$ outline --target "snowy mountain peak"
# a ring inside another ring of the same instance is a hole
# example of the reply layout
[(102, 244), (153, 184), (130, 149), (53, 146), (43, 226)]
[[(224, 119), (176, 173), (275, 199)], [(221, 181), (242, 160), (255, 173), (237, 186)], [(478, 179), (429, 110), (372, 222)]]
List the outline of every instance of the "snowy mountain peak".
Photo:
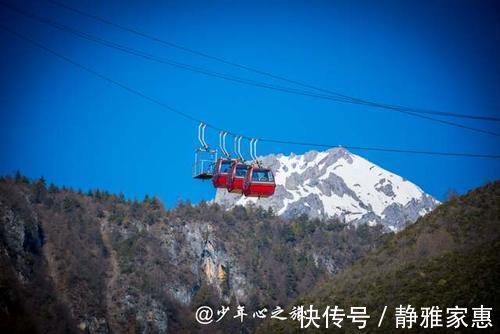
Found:
[(421, 188), (399, 176), (384, 169), (359, 156), (339, 147), (320, 152), (310, 151), (302, 155), (269, 155), (262, 158), (263, 164), (272, 168), (274, 172), (277, 186), (275, 195), (265, 199), (248, 198), (228, 193), (225, 189), (218, 189), (215, 202), (227, 207), (255, 203), (265, 208), (272, 207), (279, 215), (290, 216), (306, 214), (312, 217), (337, 217), (349, 223), (383, 224), (393, 230), (397, 230), (433, 209), (439, 202), (425, 193)]

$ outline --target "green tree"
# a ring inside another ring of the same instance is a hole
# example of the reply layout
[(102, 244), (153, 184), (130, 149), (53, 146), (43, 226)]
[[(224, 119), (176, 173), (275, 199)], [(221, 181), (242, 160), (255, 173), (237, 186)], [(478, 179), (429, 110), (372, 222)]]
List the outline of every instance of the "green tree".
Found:
[(32, 191), (33, 195), (33, 202), (36, 203), (40, 203), (44, 201), (47, 195), (46, 182), (42, 175), (38, 180), (34, 182)]

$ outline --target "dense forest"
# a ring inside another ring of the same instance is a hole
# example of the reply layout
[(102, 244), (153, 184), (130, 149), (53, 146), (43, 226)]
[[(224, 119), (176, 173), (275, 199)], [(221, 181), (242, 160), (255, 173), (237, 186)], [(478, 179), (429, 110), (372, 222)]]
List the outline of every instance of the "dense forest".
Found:
[(199, 304), (217, 308), (225, 304), (235, 309), (240, 304), (251, 310), (265, 307), (286, 306), (320, 282), (327, 281), (391, 237), (382, 227), (362, 225), (357, 228), (334, 220), (308, 219), (307, 215), (284, 220), (270, 211), (255, 206), (241, 207), (226, 210), (215, 204), (179, 202), (173, 209), (166, 209), (155, 196), (147, 196), (140, 201), (99, 190), (83, 192), (46, 184), (45, 179), (30, 180), (19, 173), (12, 177), (3, 177), (0, 181), (0, 332), (21, 332), (63, 333), (72, 332), (102, 333), (211, 332), (253, 332), (262, 322), (249, 317), (243, 324), (233, 318), (210, 326), (196, 324), (194, 313)]

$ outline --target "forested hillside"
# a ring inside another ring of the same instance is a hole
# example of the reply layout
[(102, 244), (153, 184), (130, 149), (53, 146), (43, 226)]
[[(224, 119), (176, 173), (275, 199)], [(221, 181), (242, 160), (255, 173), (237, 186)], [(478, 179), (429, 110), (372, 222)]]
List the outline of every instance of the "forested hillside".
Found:
[(158, 332), (251, 332), (261, 323), (251, 318), (242, 325), (234, 319), (209, 326), (196, 325), (194, 315), (197, 306), (204, 304), (214, 306), (243, 304), (249, 309), (279, 305), (283, 307), (321, 281), (331, 277), (359, 259), (392, 234), (384, 234), (381, 227), (362, 226), (355, 228), (333, 220), (311, 220), (304, 216), (286, 220), (275, 216), (273, 212), (253, 206), (224, 210), (216, 204), (201, 203), (195, 206), (182, 201), (174, 209), (166, 209), (156, 197), (147, 197), (139, 201), (97, 190), (84, 193), (47, 184), (43, 179), (31, 181), (19, 174), (14, 177), (3, 177), (0, 182), (0, 332), (10, 333), (21, 332), (153, 333)]
[[(347, 309), (353, 306), (365, 306), (371, 317), (364, 331), (385, 333), (403, 331), (395, 329), (395, 307), (410, 305), (419, 311), (421, 307), (437, 306), (442, 310), (456, 306), (468, 308), (468, 313), (465, 320), (469, 327), (460, 327), (459, 332), (497, 332), (500, 325), (499, 309), (500, 291), (500, 182), (495, 182), (470, 192), (464, 196), (452, 199), (398, 234), (389, 236), (387, 240), (375, 250), (346, 270), (333, 278), (321, 283), (310, 293), (305, 293), (290, 305), (311, 305), (324, 310), (327, 305), (337, 305)], [(483, 331), (471, 327), (472, 308), (481, 306), (492, 307), (492, 327)], [(295, 332), (300, 326), (298, 322), (289, 321), (283, 322), (270, 321), (261, 327), (261, 332)], [(352, 332), (358, 331), (349, 320), (345, 320), (341, 331)], [(384, 306), (388, 306), (385, 320), (378, 329), (377, 325)], [(413, 328), (402, 330), (409, 332), (424, 332), (417, 321)], [(456, 332), (445, 327), (428, 330), (430, 332)], [(322, 329), (326, 331), (323, 319)]]

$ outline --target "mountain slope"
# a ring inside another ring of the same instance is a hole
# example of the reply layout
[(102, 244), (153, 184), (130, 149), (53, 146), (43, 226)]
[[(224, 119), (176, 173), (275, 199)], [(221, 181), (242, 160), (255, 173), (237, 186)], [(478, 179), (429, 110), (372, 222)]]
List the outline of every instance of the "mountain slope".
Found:
[[(395, 328), (394, 308), (400, 305), (411, 305), (418, 310), (422, 307), (438, 306), (442, 309), (457, 306), (466, 307), (470, 310), (466, 320), (469, 324), (469, 328), (460, 330), (464, 332), (473, 331), (470, 327), (471, 319), (471, 308), (480, 306), (493, 307), (493, 325), (492, 332), (497, 332), (500, 325), (499, 303), (500, 297), (500, 261), (498, 257), (500, 253), (500, 182), (495, 182), (473, 191), (462, 197), (456, 198), (442, 205), (401, 232), (388, 238), (382, 245), (354, 265), (335, 277), (317, 286), (314, 290), (295, 301), (291, 305), (307, 305), (312, 304), (319, 308), (323, 308), (327, 305), (338, 305), (342, 307), (359, 306), (366, 306), (373, 320), (369, 321), (365, 331), (385, 333), (398, 332)], [(261, 332), (295, 332), (299, 323), (280, 323), (272, 322), (263, 327)], [(381, 327), (376, 327), (384, 305), (388, 306), (386, 320)], [(344, 331), (355, 331), (347, 322)], [(423, 330), (417, 326), (414, 332), (419, 332)], [(432, 332), (441, 332), (438, 328)]]
[(240, 195), (229, 194), (225, 189), (218, 189), (215, 202), (227, 207), (252, 203), (257, 203), (265, 208), (271, 207), (278, 214), (290, 217), (299, 215), (304, 213), (312, 217), (337, 217), (346, 222), (375, 224), (380, 223), (393, 230), (399, 230), (409, 222), (413, 222), (419, 217), (431, 211), (439, 202), (423, 192), (418, 186), (342, 148), (336, 148), (323, 152), (310, 151), (302, 155), (270, 155), (263, 158), (263, 164), (272, 168), (275, 173), (277, 187), (275, 195), (266, 199), (245, 198)]
[(243, 324), (231, 319), (212, 326), (200, 326), (195, 322), (194, 311), (199, 305), (230, 305), (233, 311), (239, 302), (251, 309), (266, 305), (285, 305), (319, 281), (349, 266), (382, 241), (387, 235), (380, 226), (363, 226), (357, 229), (334, 220), (321, 221), (304, 217), (284, 220), (258, 207), (238, 207), (224, 211), (219, 205), (202, 203), (196, 206), (185, 203), (167, 211), (156, 198), (147, 197), (142, 201), (127, 201), (123, 197), (96, 190), (85, 194), (52, 186), (46, 187), (42, 179), (32, 183), (21, 177), (0, 179), (0, 332), (101, 333), (153, 333), (158, 332), (181, 333), (252, 332), (258, 323), (255, 319), (249, 319)]

